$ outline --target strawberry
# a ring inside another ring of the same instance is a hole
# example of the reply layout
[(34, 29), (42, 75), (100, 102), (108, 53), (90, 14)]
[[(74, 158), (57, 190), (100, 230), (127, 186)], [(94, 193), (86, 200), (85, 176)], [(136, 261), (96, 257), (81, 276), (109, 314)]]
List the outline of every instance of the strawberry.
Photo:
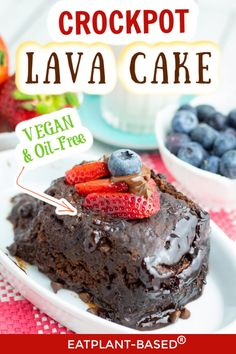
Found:
[(26, 110), (21, 106), (21, 102), (14, 99), (13, 94), (14, 90), (16, 89), (14, 76), (13, 76), (9, 78), (8, 78), (2, 86), (1, 92), (0, 95), (0, 115), (2, 120), (9, 128), (9, 130), (13, 130), (18, 123), (24, 120), (27, 120), (36, 116), (38, 115), (33, 111), (30, 111)]
[(88, 208), (98, 212), (102, 212), (113, 216), (122, 218), (127, 219), (138, 219), (147, 218), (157, 213), (160, 208), (159, 196), (157, 191), (156, 184), (152, 178), (148, 183), (151, 193), (151, 194), (148, 198), (131, 193), (92, 193), (86, 196), (83, 205), (86, 208)]
[(4, 82), (5, 82), (8, 77), (8, 53), (7, 48), (2, 38), (0, 36), (0, 85)]
[(67, 183), (71, 184), (75, 184), (84, 182), (93, 181), (102, 177), (105, 177), (110, 175), (107, 165), (107, 163), (100, 161), (95, 161), (97, 162), (92, 162), (74, 166), (73, 168), (66, 172), (66, 179)]
[(75, 185), (75, 189), (78, 193), (79, 194), (85, 196), (91, 193), (102, 193), (109, 192), (107, 193), (120, 192), (128, 192), (129, 188), (127, 184), (124, 182), (117, 182), (113, 183), (110, 179), (98, 179), (98, 180), (81, 183)]
[(14, 130), (17, 124), (22, 121), (27, 120), (40, 115), (50, 113), (57, 110), (70, 106), (79, 106), (77, 95), (71, 93), (67, 93), (60, 95), (28, 95), (21, 92), (16, 88), (15, 81), (15, 75), (10, 77), (3, 83), (0, 94), (0, 116), (3, 122), (8, 125), (10, 129)]

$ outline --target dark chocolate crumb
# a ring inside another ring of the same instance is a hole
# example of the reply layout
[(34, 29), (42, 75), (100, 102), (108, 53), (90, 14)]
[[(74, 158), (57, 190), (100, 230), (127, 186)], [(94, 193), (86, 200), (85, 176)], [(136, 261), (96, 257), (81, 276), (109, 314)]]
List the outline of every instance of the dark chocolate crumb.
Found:
[(63, 288), (63, 285), (61, 283), (55, 282), (52, 281), (51, 284), (51, 288), (53, 289), (54, 293), (56, 293)]
[(22, 217), (22, 218), (26, 218), (32, 215), (32, 209), (33, 211), (32, 203), (28, 202), (25, 203), (21, 206), (19, 208), (19, 212)]
[(186, 319), (190, 318), (191, 314), (191, 313), (187, 308), (183, 308), (185, 309), (181, 310), (180, 318), (185, 320)]
[(80, 294), (79, 292), (79, 296), (82, 301), (86, 303), (91, 303), (92, 299), (92, 297), (89, 293), (85, 292), (81, 292)]
[(104, 253), (108, 253), (110, 250), (110, 246), (107, 244), (103, 244), (105, 245), (100, 246), (100, 251)]
[(169, 321), (172, 323), (175, 323), (177, 321), (181, 314), (181, 311), (179, 310), (175, 310), (177, 311), (172, 312), (169, 317)]

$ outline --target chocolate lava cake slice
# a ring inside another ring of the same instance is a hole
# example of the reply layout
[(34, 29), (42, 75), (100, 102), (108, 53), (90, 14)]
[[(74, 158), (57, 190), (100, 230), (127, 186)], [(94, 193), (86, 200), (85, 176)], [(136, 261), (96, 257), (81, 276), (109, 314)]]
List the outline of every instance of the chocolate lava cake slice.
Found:
[(201, 296), (208, 268), (209, 240), (209, 215), (172, 186), (162, 175), (155, 175), (152, 171), (152, 178), (155, 182), (155, 187), (159, 194), (160, 210), (148, 218), (128, 220), (82, 207), (84, 198), (77, 193), (73, 185), (68, 184), (63, 177), (53, 181), (46, 193), (57, 198), (65, 198), (79, 211), (76, 217), (55, 215), (55, 208), (26, 195), (19, 195), (13, 198), (14, 205), (9, 218), (14, 227), (15, 241), (10, 247), (11, 254), (35, 265), (52, 280), (54, 285), (75, 291), (95, 305), (92, 310), (103, 317), (132, 328), (141, 329), (149, 329), (158, 328), (174, 321), (179, 317), (187, 319), (188, 315), (185, 305)]

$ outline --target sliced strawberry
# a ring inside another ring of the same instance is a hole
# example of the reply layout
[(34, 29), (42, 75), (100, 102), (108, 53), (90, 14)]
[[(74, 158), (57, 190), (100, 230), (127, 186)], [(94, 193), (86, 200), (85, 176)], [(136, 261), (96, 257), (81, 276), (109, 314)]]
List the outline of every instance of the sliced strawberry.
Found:
[(110, 175), (110, 173), (107, 166), (107, 163), (99, 161), (95, 161), (97, 162), (86, 163), (82, 165), (77, 165), (73, 167), (73, 168), (66, 172), (66, 179), (67, 183), (71, 184), (75, 184), (84, 182), (93, 181), (102, 177), (105, 177)]
[(151, 196), (147, 198), (143, 196), (139, 196), (132, 193), (92, 193), (86, 196), (83, 205), (86, 208), (88, 208), (98, 212), (103, 212), (112, 216), (127, 219), (138, 219), (147, 218), (157, 213), (160, 208), (159, 194), (158, 194), (155, 182), (151, 179), (148, 183), (151, 190)]
[(100, 179), (96, 180), (83, 183), (80, 183), (75, 185), (75, 189), (78, 193), (79, 194), (85, 196), (91, 193), (105, 193), (124, 192), (128, 192), (129, 188), (127, 184), (124, 182), (118, 182), (114, 183), (109, 180), (111, 179)]

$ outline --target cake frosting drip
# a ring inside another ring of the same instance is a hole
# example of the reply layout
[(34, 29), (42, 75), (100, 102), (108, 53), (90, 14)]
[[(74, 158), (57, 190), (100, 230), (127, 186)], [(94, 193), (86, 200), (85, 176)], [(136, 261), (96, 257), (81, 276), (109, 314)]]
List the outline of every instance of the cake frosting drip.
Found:
[(111, 181), (115, 183), (116, 182), (120, 182), (120, 181), (124, 182), (128, 185), (129, 189), (129, 192), (137, 195), (141, 195), (147, 197), (151, 196), (151, 190), (148, 184), (149, 179), (150, 180), (151, 176), (151, 172), (149, 168), (145, 165), (143, 165), (140, 173), (138, 174), (134, 174), (125, 176), (111, 177)]

